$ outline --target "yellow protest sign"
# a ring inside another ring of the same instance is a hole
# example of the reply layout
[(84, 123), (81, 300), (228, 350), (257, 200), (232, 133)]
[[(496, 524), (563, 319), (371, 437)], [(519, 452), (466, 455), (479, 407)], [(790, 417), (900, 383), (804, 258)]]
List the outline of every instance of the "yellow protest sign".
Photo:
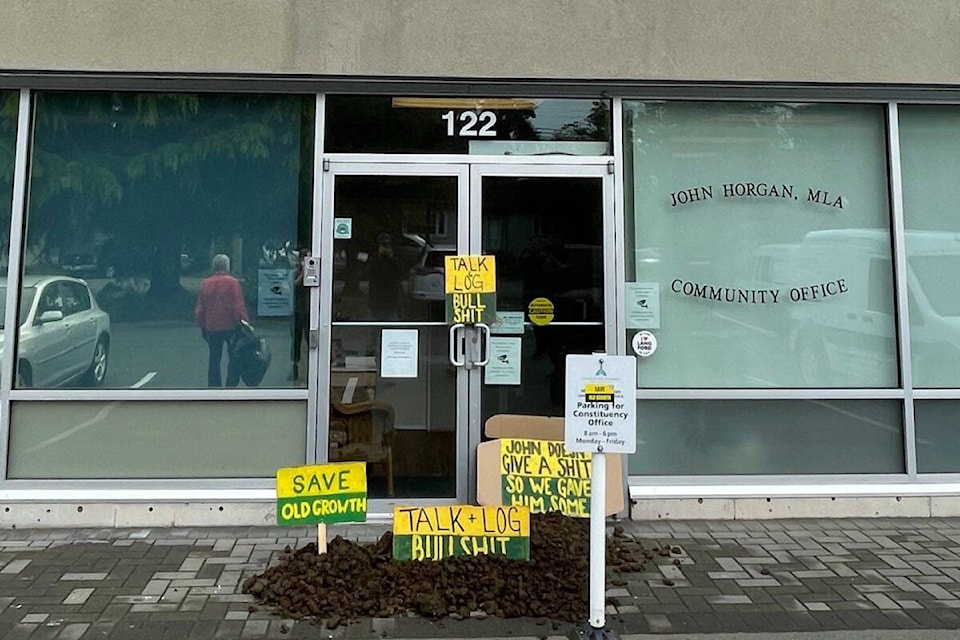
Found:
[(464, 555), (498, 554), (513, 558), (529, 559), (529, 542), (530, 510), (523, 506), (494, 506), (449, 505), (434, 507), (394, 507), (393, 532), (393, 557), (400, 560), (439, 560), (446, 557)]
[(570, 516), (587, 517), (590, 511), (591, 479), (591, 453), (567, 451), (562, 441), (552, 441), (528, 439), (502, 438), (500, 442), (500, 467), (502, 500), (504, 504), (528, 506), (533, 513), (559, 511)]
[(279, 526), (345, 522), (362, 522), (366, 520), (367, 497), (366, 466), (362, 461), (293, 467), (278, 469), (276, 480), (277, 502), (277, 519)]
[(450, 294), (473, 294), (496, 293), (496, 272), (494, 256), (475, 256), (445, 256), (445, 293)]
[(447, 322), (451, 324), (473, 324), (480, 323), (491, 324), (496, 321), (497, 314), (496, 305), (496, 269), (494, 256), (445, 256), (445, 305)]

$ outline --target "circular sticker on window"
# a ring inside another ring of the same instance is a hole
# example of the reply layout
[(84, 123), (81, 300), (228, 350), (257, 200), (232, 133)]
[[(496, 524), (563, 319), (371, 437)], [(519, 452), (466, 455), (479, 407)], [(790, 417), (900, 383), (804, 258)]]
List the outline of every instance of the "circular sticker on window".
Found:
[(652, 332), (644, 330), (637, 333), (633, 336), (632, 343), (632, 347), (635, 353), (640, 357), (647, 357), (653, 354), (657, 348), (657, 341), (655, 336)]
[(530, 320), (534, 325), (541, 326), (549, 324), (554, 319), (554, 305), (548, 298), (539, 297), (530, 301), (527, 312)]

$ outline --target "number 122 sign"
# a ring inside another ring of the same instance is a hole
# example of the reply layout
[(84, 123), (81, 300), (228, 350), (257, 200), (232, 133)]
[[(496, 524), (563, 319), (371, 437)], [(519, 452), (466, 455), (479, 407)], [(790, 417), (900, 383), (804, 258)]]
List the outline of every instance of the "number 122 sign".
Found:
[(450, 110), (442, 114), (441, 118), (446, 124), (446, 133), (448, 137), (496, 137), (496, 130), (497, 116), (495, 112), (487, 110), (478, 112), (474, 111), (459, 111)]

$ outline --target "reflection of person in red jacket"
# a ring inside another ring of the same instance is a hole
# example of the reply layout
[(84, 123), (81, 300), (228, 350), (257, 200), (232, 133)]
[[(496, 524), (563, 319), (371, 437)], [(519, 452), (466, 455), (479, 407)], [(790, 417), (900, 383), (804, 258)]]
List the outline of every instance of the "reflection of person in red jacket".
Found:
[[(224, 344), (228, 344), (241, 320), (248, 320), (242, 292), (239, 281), (230, 274), (230, 258), (223, 254), (218, 254), (211, 260), (214, 273), (202, 282), (197, 298), (195, 309), (195, 317), (209, 348), (208, 387), (221, 387), (221, 363)], [(227, 387), (236, 387), (239, 383), (239, 371), (230, 357), (228, 348)]]

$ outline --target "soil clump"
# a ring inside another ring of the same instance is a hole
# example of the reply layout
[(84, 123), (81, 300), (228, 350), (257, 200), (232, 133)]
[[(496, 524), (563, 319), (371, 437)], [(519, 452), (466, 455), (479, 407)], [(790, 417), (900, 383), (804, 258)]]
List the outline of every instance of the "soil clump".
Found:
[[(330, 628), (364, 617), (385, 617), (414, 614), (433, 619), (495, 616), (506, 618), (530, 616), (571, 622), (582, 621), (589, 614), (589, 520), (552, 513), (530, 515), (530, 561), (515, 560), (496, 555), (458, 556), (435, 561), (397, 561), (392, 558), (392, 533), (386, 532), (376, 543), (363, 545), (337, 537), (330, 541), (326, 555), (318, 555), (314, 542), (294, 550), (287, 549), (281, 563), (245, 580), (242, 589), (278, 614), (295, 619), (309, 618), (324, 619)], [(641, 543), (617, 527), (607, 539), (606, 552), (608, 582), (621, 583), (618, 573), (641, 571), (654, 554), (644, 549)]]

